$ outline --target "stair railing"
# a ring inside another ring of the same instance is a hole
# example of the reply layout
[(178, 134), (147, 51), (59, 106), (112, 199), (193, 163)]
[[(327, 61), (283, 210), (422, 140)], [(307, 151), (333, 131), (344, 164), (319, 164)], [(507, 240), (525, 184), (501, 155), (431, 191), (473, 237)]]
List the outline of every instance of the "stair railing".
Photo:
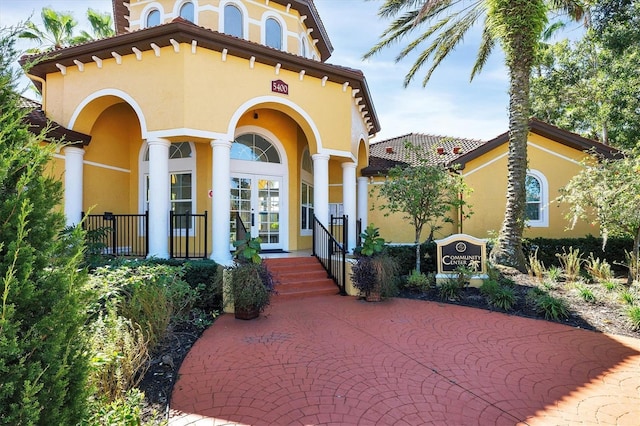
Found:
[(343, 216), (343, 223), (346, 225), (342, 227), (342, 245), (318, 220), (314, 215), (313, 238), (313, 254), (319, 261), (327, 272), (328, 276), (335, 282), (339, 289), (341, 295), (346, 295), (345, 285), (346, 283), (346, 254), (348, 245), (347, 242), (347, 216)]

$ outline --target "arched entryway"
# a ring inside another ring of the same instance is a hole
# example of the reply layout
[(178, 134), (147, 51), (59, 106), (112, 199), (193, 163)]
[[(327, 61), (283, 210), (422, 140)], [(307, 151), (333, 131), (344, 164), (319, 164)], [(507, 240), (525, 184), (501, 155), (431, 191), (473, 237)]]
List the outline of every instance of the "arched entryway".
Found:
[(238, 129), (236, 137), (231, 147), (231, 162), (230, 166), (231, 176), (231, 197), (230, 202), (231, 224), (231, 241), (235, 240), (236, 230), (236, 215), (239, 215), (247, 230), (254, 237), (260, 237), (262, 241), (262, 248), (266, 250), (286, 250), (288, 246), (288, 177), (286, 151), (275, 135), (265, 129), (253, 126), (246, 126)]

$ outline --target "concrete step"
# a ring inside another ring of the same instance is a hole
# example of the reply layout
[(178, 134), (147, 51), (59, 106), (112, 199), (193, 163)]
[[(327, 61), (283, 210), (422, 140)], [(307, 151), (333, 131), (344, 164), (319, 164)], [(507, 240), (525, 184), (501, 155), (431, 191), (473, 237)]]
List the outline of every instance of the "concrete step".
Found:
[(338, 294), (339, 290), (334, 281), (328, 278), (325, 270), (315, 257), (305, 256), (306, 257), (286, 258), (272, 258), (264, 260), (265, 264), (276, 280), (277, 299), (287, 299), (308, 297), (322, 295), (331, 295)]

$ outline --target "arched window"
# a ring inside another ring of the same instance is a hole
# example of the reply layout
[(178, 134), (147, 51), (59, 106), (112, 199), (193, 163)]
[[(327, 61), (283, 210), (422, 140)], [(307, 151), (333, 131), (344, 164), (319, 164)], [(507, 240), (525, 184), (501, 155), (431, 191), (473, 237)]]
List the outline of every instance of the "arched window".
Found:
[(300, 235), (307, 236), (312, 234), (313, 226), (314, 209), (313, 168), (313, 163), (308, 149), (304, 149), (301, 160), (301, 176), (300, 221)]
[(243, 20), (242, 13), (239, 8), (233, 5), (229, 4), (224, 7), (224, 33), (240, 38), (243, 38)]
[(258, 162), (277, 163), (281, 162), (279, 154), (275, 146), (261, 136), (256, 134), (246, 134), (236, 138), (231, 147), (231, 160), (241, 160)]
[[(182, 214), (188, 212), (195, 213), (194, 201), (195, 183), (194, 179), (195, 173), (195, 157), (192, 144), (189, 142), (178, 142), (170, 144), (168, 153), (169, 163), (170, 195), (171, 210), (177, 214)], [(144, 192), (143, 209), (148, 211), (149, 205), (149, 149), (147, 145), (143, 157), (143, 162), (141, 166), (141, 175), (144, 176)], [(188, 222), (186, 226), (190, 228), (194, 225)]]
[(545, 177), (539, 171), (530, 170), (527, 175), (525, 184), (526, 190), (526, 206), (525, 215), (528, 225), (532, 227), (548, 227), (548, 185)]
[(303, 38), (302, 38), (300, 43), (301, 45), (301, 47), (300, 56), (307, 58), (307, 44), (305, 39)]
[(186, 20), (191, 22), (195, 22), (195, 15), (194, 4), (191, 2), (186, 2), (181, 6), (179, 14), (180, 14), (180, 17)]
[(159, 10), (155, 9), (150, 11), (147, 15), (146, 22), (146, 28), (160, 25), (161, 21), (161, 15)]
[(270, 47), (280, 50), (282, 49), (282, 28), (279, 22), (272, 18), (268, 18), (265, 23), (265, 44)]

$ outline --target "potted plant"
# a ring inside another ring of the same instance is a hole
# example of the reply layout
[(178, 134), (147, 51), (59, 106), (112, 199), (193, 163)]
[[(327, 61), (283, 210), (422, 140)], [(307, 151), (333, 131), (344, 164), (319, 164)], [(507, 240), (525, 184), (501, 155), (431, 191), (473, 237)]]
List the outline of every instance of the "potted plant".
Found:
[(246, 320), (256, 318), (265, 308), (269, 304), (271, 295), (275, 293), (273, 277), (266, 268), (259, 255), (261, 241), (260, 237), (254, 238), (250, 237), (233, 242), (236, 249), (234, 259), (236, 264), (230, 269), (229, 284), (226, 289), (227, 293), (226, 300), (234, 305), (234, 313), (236, 318)]
[(393, 258), (388, 255), (385, 251), (385, 241), (379, 234), (379, 229), (370, 224), (361, 235), (362, 241), (362, 245), (356, 251), (356, 261), (352, 269), (352, 278), (354, 287), (357, 288), (367, 301), (374, 302), (380, 301), (384, 297), (393, 296), (397, 290), (395, 283), (395, 277), (397, 270), (397, 266)]

